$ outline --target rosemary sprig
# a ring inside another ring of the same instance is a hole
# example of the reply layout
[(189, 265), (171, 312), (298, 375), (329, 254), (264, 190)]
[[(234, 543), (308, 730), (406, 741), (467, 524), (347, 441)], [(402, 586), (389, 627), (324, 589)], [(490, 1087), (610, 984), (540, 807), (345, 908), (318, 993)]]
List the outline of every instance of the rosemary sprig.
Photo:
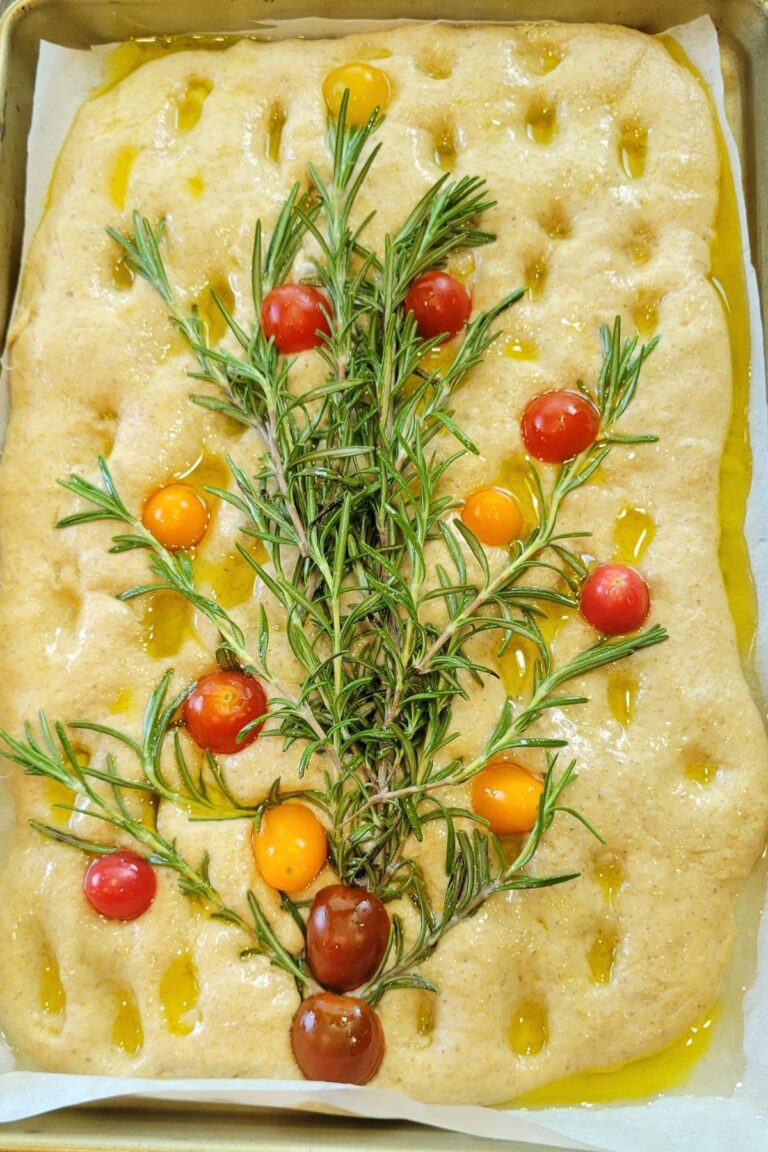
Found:
[[(54, 780), (88, 801), (85, 809), (61, 803), (56, 808), (87, 815), (89, 819), (98, 820), (127, 835), (141, 846), (152, 864), (169, 869), (176, 873), (179, 887), (185, 895), (201, 901), (209, 916), (235, 926), (254, 942), (244, 953), (265, 955), (271, 963), (292, 975), (301, 989), (311, 979), (302, 956), (294, 957), (279, 941), (254, 893), (246, 892), (251, 921), (224, 903), (211, 881), (209, 856), (205, 852), (198, 866), (191, 865), (179, 851), (175, 842), (168, 841), (155, 826), (135, 817), (123, 793), (132, 790), (184, 804), (189, 800), (166, 789), (159, 779), (132, 780), (120, 775), (112, 755), (107, 755), (105, 772), (81, 763), (63, 725), (57, 723), (52, 727), (41, 712), (38, 719), (39, 736), (28, 723), (22, 741), (0, 732), (0, 755), (24, 768), (27, 774)], [(114, 845), (100, 843), (33, 819), (31, 825), (46, 837), (91, 855), (101, 855), (114, 851)], [(152, 698), (155, 705), (161, 706), (170, 677), (166, 676)], [(205, 807), (207, 791), (201, 775), (195, 802)], [(230, 803), (237, 804), (217, 771), (215, 780)], [(157, 733), (156, 721), (147, 717), (145, 738)], [(97, 725), (82, 724), (75, 727), (106, 731)], [(94, 787), (92, 780), (108, 785), (102, 790)], [(143, 749), (136, 743), (133, 749), (141, 758)], [(125, 744), (129, 738), (109, 732)]]
[[(191, 399), (257, 431), (264, 449), (255, 470), (228, 459), (235, 490), (208, 490), (239, 510), (245, 534), (264, 542), (269, 560), (262, 564), (243, 544), (239, 550), (281, 607), (288, 642), (304, 680), (295, 696), (277, 682), (270, 668), (270, 625), (262, 606), (254, 654), (242, 630), (219, 604), (197, 591), (189, 557), (164, 550), (123, 502), (105, 462), (99, 461), (101, 485), (75, 475), (60, 482), (86, 505), (60, 522), (62, 528), (109, 520), (121, 526), (111, 551), (145, 550), (154, 581), (121, 592), (124, 601), (165, 588), (182, 595), (219, 629), (219, 654), (271, 685), (266, 733), (301, 746), (300, 774), (317, 756), (323, 786), (302, 794), (326, 814), (332, 864), (343, 883), (367, 885), (388, 901), (409, 894), (420, 912), (417, 938), (408, 948), (396, 917), (388, 955), (364, 995), (375, 1002), (390, 987), (432, 985), (417, 969), (444, 936), (497, 892), (564, 882), (570, 876), (539, 877), (525, 871), (558, 811), (590, 824), (559, 798), (574, 777), (573, 763), (558, 776), (553, 753), (564, 741), (530, 731), (548, 711), (578, 706), (587, 697), (562, 691), (568, 683), (665, 639), (661, 626), (618, 641), (599, 640), (561, 667), (539, 622), (548, 604), (573, 607), (585, 569), (570, 542), (586, 532), (560, 532), (561, 507), (618, 446), (655, 439), (615, 430), (637, 391), (642, 365), (654, 346), (621, 339), (620, 322), (602, 330), (603, 365), (593, 393), (601, 416), (600, 437), (590, 449), (561, 466), (551, 486), (531, 463), (541, 514), (528, 539), (513, 546), (506, 563), (494, 571), (482, 545), (452, 513), (456, 501), (444, 493), (452, 463), (476, 447), (454, 420), (453, 397), (495, 338), (494, 323), (523, 293), (514, 290), (467, 325), (450, 366), (430, 372), (425, 358), (441, 341), (421, 339), (403, 301), (413, 278), (459, 249), (493, 242), (478, 220), (491, 205), (482, 179), (441, 180), (427, 192), (378, 254), (368, 247), (354, 206), (379, 149), (366, 147), (379, 122), (376, 116), (360, 129), (345, 124), (346, 102), (328, 133), (333, 166), (328, 179), (310, 165), (311, 192), (290, 191), (265, 248), (261, 224), (256, 227), (251, 267), (255, 320), (247, 330), (215, 299), (227, 325), (227, 340), (214, 348), (195, 308), (184, 310), (164, 263), (162, 222), (156, 227), (135, 213), (131, 238), (110, 230), (133, 270), (155, 288), (197, 360), (192, 377), (214, 388)], [(133, 782), (109, 756), (106, 773), (72, 764), (61, 724), (40, 745), (29, 728), (23, 742), (2, 734), (6, 756), (34, 775), (46, 775), (93, 794), (102, 818), (133, 836), (121, 799), (123, 788), (142, 788), (202, 819), (258, 818), (265, 805), (285, 798), (277, 779), (262, 806), (241, 807), (213, 756), (194, 775), (185, 762), (173, 718), (187, 690), (168, 700), (170, 671), (150, 699), (141, 743), (110, 728), (84, 722), (138, 758), (142, 777)], [(507, 866), (499, 843), (471, 811), (442, 803), (439, 790), (468, 782), (497, 753), (518, 748), (544, 750), (547, 768), (539, 818), (518, 858)], [(321, 252), (312, 278), (327, 292), (331, 332), (319, 350), (327, 369), (326, 380), (304, 393), (292, 386), (293, 359), (280, 356), (257, 320), (265, 294), (289, 276), (296, 254), (309, 236)], [(532, 643), (538, 654), (530, 700), (506, 703), (496, 725), (473, 758), (450, 757), (453, 703), (494, 673), (478, 660), (473, 641), (489, 630), (498, 636), (501, 652), (516, 637)], [(441, 911), (436, 913), (408, 844), (435, 820), (445, 823), (448, 843)], [(301, 981), (306, 975), (302, 957), (283, 957), (264, 911), (248, 893), (252, 923), (241, 920), (259, 950)], [(192, 870), (170, 847), (151, 847), (139, 825), (135, 837), (179, 873), (182, 890), (207, 895), (207, 866)], [(163, 768), (163, 747), (173, 740), (174, 783)], [(88, 851), (93, 847), (53, 828), (40, 830)], [(429, 571), (427, 548), (440, 549), (440, 561)], [(108, 803), (90, 781), (112, 788)], [(300, 912), (283, 902), (300, 925)]]

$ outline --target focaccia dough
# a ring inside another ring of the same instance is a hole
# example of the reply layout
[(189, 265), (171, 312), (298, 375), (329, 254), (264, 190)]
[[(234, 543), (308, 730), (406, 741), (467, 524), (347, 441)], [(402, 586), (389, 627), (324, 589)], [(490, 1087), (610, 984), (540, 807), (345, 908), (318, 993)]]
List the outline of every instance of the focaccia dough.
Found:
[[(497, 1102), (571, 1072), (640, 1057), (671, 1041), (713, 1002), (732, 942), (734, 900), (766, 836), (768, 764), (763, 726), (743, 679), (718, 561), (718, 472), (732, 396), (727, 322), (708, 273), (719, 173), (718, 149), (706, 95), (658, 41), (616, 27), (547, 25), (498, 28), (411, 27), (350, 39), (262, 44), (244, 41), (227, 50), (184, 52), (150, 62), (81, 110), (58, 165), (50, 207), (32, 247), (12, 338), (12, 417), (0, 473), (2, 726), (15, 733), (42, 708), (51, 719), (89, 719), (139, 734), (146, 697), (169, 665), (179, 687), (210, 668), (216, 639), (199, 619), (171, 657), (148, 652), (145, 607), (114, 596), (147, 575), (144, 555), (109, 556), (110, 524), (56, 532), (53, 523), (75, 505), (55, 480), (76, 471), (94, 478), (97, 454), (106, 456), (124, 501), (136, 510), (154, 487), (192, 467), (202, 452), (254, 469), (260, 446), (250, 432), (236, 440), (224, 422), (190, 403), (192, 358), (170, 328), (162, 301), (143, 281), (124, 291), (112, 279), (117, 252), (104, 227), (130, 230), (130, 209), (167, 222), (170, 277), (191, 302), (217, 277), (228, 276), (241, 322), (250, 323), (249, 277), (253, 226), (259, 216), (268, 234), (282, 200), (310, 159), (328, 171), (322, 79), (333, 66), (372, 55), (393, 81), (393, 100), (378, 136), (383, 148), (360, 200), (360, 214), (377, 209), (369, 240), (379, 245), (440, 173), (434, 155), (446, 138), (456, 145), (455, 175), (482, 174), (497, 204), (483, 221), (499, 240), (477, 253), (470, 289), (477, 309), (534, 278), (539, 288), (501, 319), (504, 335), (458, 397), (456, 419), (480, 448), (451, 472), (457, 494), (497, 480), (521, 450), (518, 418), (527, 399), (547, 388), (594, 382), (600, 361), (598, 326), (621, 314), (627, 334), (644, 301), (656, 307), (661, 336), (621, 431), (658, 433), (659, 444), (613, 453), (602, 478), (571, 498), (564, 526), (592, 528), (591, 554), (610, 559), (614, 519), (626, 504), (652, 513), (657, 532), (641, 566), (654, 591), (652, 619), (668, 626), (670, 640), (630, 662), (638, 684), (634, 720), (624, 731), (607, 704), (608, 671), (574, 686), (592, 699), (539, 725), (567, 737), (580, 774), (569, 800), (601, 830), (605, 848), (568, 817), (559, 818), (541, 845), (535, 871), (582, 873), (565, 886), (498, 897), (445, 939), (425, 969), (442, 989), (439, 1000), (417, 991), (392, 991), (381, 1004), (387, 1052), (375, 1084), (436, 1101)], [(1, 881), (0, 1018), (13, 1044), (48, 1069), (144, 1076), (297, 1077), (288, 1030), (298, 999), (292, 980), (260, 958), (240, 960), (238, 931), (203, 917), (164, 872), (151, 911), (130, 925), (104, 921), (81, 898), (84, 857), (31, 831), (27, 819), (51, 820), (52, 789), (18, 774), (11, 781), (18, 817)], [(237, 907), (252, 885), (290, 944), (297, 941), (253, 865), (247, 823), (194, 824), (162, 804), (159, 827), (195, 859), (208, 849), (215, 883)], [(257, 803), (277, 775), (292, 784), (300, 751), (263, 739), (223, 763), (238, 794)], [(491, 678), (456, 709), (456, 755), (475, 755), (495, 725), (505, 691)], [(235, 549), (237, 517), (221, 506), (202, 552), (211, 562)], [(212, 86), (193, 131), (178, 131), (177, 103), (200, 80)], [(540, 1051), (520, 1055), (509, 1042), (513, 1022), (527, 1012), (539, 1028)], [(600, 934), (617, 945), (610, 979), (596, 984), (588, 959)], [(648, 140), (644, 174), (632, 178), (620, 162), (625, 134)], [(576, 618), (556, 638), (561, 658), (587, 644), (591, 631)], [(286, 116), (278, 163), (268, 157), (267, 134), (276, 103)], [(526, 127), (554, 107), (558, 129), (546, 143)], [(125, 1041), (125, 1012), (139, 1013), (144, 1041), (135, 1053)], [(246, 629), (257, 621), (259, 588), (232, 612)], [(420, 854), (426, 870), (442, 870), (442, 845), (433, 837)], [(704, 788), (684, 772), (697, 759), (718, 767)], [(294, 371), (315, 381), (322, 365), (308, 352)], [(87, 749), (97, 764), (111, 746), (88, 732)], [(168, 1004), (174, 975), (189, 1003)], [(503, 355), (517, 340), (530, 358)], [(292, 675), (287, 649), (275, 655)]]

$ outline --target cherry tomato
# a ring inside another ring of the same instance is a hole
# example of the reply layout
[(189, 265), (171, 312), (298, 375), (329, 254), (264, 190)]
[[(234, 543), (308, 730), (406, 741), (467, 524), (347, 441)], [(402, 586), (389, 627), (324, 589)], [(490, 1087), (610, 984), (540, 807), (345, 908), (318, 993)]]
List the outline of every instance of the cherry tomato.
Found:
[(298, 284), (285, 284), (267, 293), (263, 300), (261, 308), (261, 322), (266, 338), (273, 338), (278, 351), (282, 354), (293, 354), (312, 349), (322, 344), (322, 334), (328, 335), (330, 331), (328, 318), (329, 302), (321, 292), (310, 285)]
[(367, 63), (352, 62), (333, 69), (326, 77), (323, 83), (323, 94), (331, 117), (337, 120), (345, 90), (350, 92), (346, 116), (347, 124), (355, 126), (363, 126), (377, 108), (382, 114), (389, 105), (391, 94), (391, 87), (389, 78), (385, 72)]
[(293, 1018), (291, 1033), (291, 1043), (294, 1056), (304, 1076), (308, 1079), (363, 1085), (377, 1073), (383, 1057), (385, 1044), (383, 1030), (378, 1015), (366, 1002), (347, 996), (339, 996), (329, 992), (320, 992), (303, 1001)]
[(503, 489), (494, 487), (483, 487), (473, 492), (467, 498), (460, 513), (463, 523), (469, 527), (480, 542), (489, 546), (506, 547), (520, 535), (523, 523), (522, 514), (517, 500), (509, 493)]
[(384, 954), (389, 939), (390, 921), (384, 906), (377, 896), (365, 889), (336, 884), (324, 888), (315, 895), (307, 922), (307, 956), (312, 973), (320, 983), (337, 992), (344, 992), (358, 987), (375, 973)]
[(95, 910), (108, 919), (127, 921), (135, 919), (147, 911), (155, 896), (157, 884), (155, 872), (151, 864), (143, 857), (129, 850), (119, 850), (94, 859), (86, 871), (83, 887), (86, 898)]
[(310, 808), (300, 803), (288, 802), (266, 810), (257, 832), (254, 828), (252, 839), (253, 852), (258, 869), (265, 882), (272, 887), (287, 893), (297, 892), (307, 887), (318, 874), (327, 857), (327, 839), (322, 825)]
[(142, 524), (167, 549), (173, 551), (191, 548), (200, 542), (205, 534), (210, 520), (210, 511), (207, 504), (193, 488), (183, 483), (173, 483), (156, 490), (146, 501), (142, 514)]
[(405, 298), (405, 311), (414, 313), (419, 336), (425, 339), (441, 336), (452, 337), (458, 334), (467, 322), (471, 312), (471, 297), (465, 286), (454, 277), (440, 270), (433, 270), (419, 277), (411, 284)]
[(543, 782), (517, 763), (501, 755), (492, 759), (485, 768), (473, 778), (471, 786), (471, 804), (474, 812), (489, 821), (491, 832), (502, 835), (531, 831), (538, 816), (540, 797), (543, 791)]
[(601, 633), (610, 636), (628, 633), (637, 630), (645, 620), (650, 610), (650, 595), (648, 587), (642, 576), (634, 568), (624, 565), (607, 563), (599, 566), (588, 576), (582, 587), (580, 598), (580, 611), (585, 620)]
[(600, 415), (595, 405), (583, 393), (567, 390), (557, 390), (544, 393), (531, 400), (524, 410), (521, 423), (524, 444), (530, 455), (541, 461), (551, 463), (561, 463), (584, 451), (592, 445), (598, 436), (600, 425)]
[(245, 726), (267, 713), (266, 695), (259, 681), (238, 670), (217, 670), (201, 677), (185, 701), (183, 709), (184, 722), (192, 738), (198, 746), (216, 753), (234, 753), (243, 749), (258, 737), (262, 725), (253, 728), (238, 742), (238, 734)]

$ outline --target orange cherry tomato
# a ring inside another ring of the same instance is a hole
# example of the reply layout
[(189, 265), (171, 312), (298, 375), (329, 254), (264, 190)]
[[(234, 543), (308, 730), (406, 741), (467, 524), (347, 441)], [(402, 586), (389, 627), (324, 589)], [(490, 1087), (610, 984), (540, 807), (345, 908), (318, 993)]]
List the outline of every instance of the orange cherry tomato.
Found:
[(475, 491), (468, 496), (461, 511), (461, 519), (472, 531), (481, 543), (491, 546), (506, 547), (519, 537), (523, 523), (522, 514), (517, 500), (508, 492), (503, 489), (494, 487), (484, 487)]
[(367, 63), (351, 62), (333, 69), (326, 77), (323, 83), (323, 94), (331, 117), (337, 120), (345, 90), (349, 90), (350, 94), (346, 117), (347, 123), (354, 126), (363, 126), (377, 108), (382, 114), (389, 104), (391, 96), (391, 86), (389, 78), (385, 72)]
[(173, 551), (191, 548), (199, 543), (205, 534), (210, 520), (210, 511), (207, 504), (192, 487), (183, 483), (172, 483), (156, 490), (145, 503), (142, 515), (142, 524), (166, 549)]
[(287, 802), (264, 812), (258, 831), (254, 830), (252, 838), (253, 852), (258, 869), (265, 882), (272, 887), (287, 893), (297, 892), (307, 887), (318, 874), (327, 856), (327, 840), (324, 828), (312, 810), (302, 803)]
[(540, 797), (543, 791), (543, 783), (516, 762), (500, 757), (491, 760), (485, 768), (473, 778), (471, 786), (471, 801), (473, 812), (489, 821), (491, 831), (498, 835), (526, 832), (532, 829), (538, 815)]

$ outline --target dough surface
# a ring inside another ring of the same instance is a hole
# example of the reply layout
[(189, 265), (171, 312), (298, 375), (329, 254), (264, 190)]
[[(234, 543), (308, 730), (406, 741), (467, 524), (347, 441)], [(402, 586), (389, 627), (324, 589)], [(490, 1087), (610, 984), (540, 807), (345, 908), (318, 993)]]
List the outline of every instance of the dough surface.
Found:
[[(192, 359), (170, 328), (162, 301), (141, 280), (125, 290), (112, 279), (117, 250), (103, 229), (130, 230), (130, 209), (167, 222), (170, 278), (189, 302), (226, 275), (241, 322), (250, 323), (250, 255), (255, 219), (269, 232), (283, 197), (311, 159), (328, 171), (322, 79), (333, 66), (372, 55), (393, 81), (393, 99), (378, 137), (383, 147), (359, 206), (377, 210), (368, 241), (378, 246), (438, 175), (436, 141), (454, 141), (455, 173), (484, 175), (497, 205), (484, 218), (498, 242), (478, 252), (470, 283), (476, 309), (534, 278), (538, 289), (501, 318), (502, 336), (459, 396), (455, 418), (482, 450), (452, 469), (457, 494), (499, 480), (521, 454), (519, 417), (526, 400), (547, 388), (594, 382), (600, 362), (598, 328), (619, 314), (629, 335), (639, 309), (656, 309), (660, 340), (621, 431), (657, 433), (659, 443), (612, 454), (601, 479), (572, 496), (563, 524), (593, 529), (590, 554), (611, 558), (615, 517), (627, 506), (650, 512), (657, 531), (640, 566), (653, 589), (652, 617), (671, 632), (666, 644), (635, 656), (625, 668), (637, 680), (633, 722), (623, 728), (608, 706), (609, 668), (581, 683), (590, 703), (553, 714), (538, 730), (564, 734), (580, 771), (569, 800), (599, 828), (605, 848), (575, 822), (560, 817), (542, 843), (534, 870), (581, 873), (566, 886), (497, 897), (444, 940), (426, 968), (442, 995), (395, 990), (381, 1004), (387, 1052), (375, 1085), (436, 1101), (496, 1103), (570, 1073), (647, 1055), (675, 1038), (713, 1002), (732, 941), (735, 897), (764, 841), (768, 811), (768, 760), (763, 726), (744, 681), (717, 559), (719, 463), (731, 404), (728, 326), (708, 272), (720, 168), (707, 97), (658, 42), (627, 30), (600, 26), (414, 27), (348, 39), (237, 45), (225, 51), (182, 52), (147, 64), (81, 110), (58, 165), (51, 204), (31, 250), (11, 341), (12, 416), (0, 471), (1, 726), (16, 734), (42, 708), (51, 719), (89, 719), (139, 735), (145, 700), (168, 666), (179, 687), (210, 669), (216, 639), (204, 620), (149, 643), (146, 606), (114, 598), (147, 575), (142, 554), (108, 555), (113, 526), (98, 524), (57, 532), (52, 524), (75, 505), (54, 481), (74, 471), (95, 479), (95, 457), (105, 455), (125, 503), (137, 510), (152, 489), (204, 459), (256, 465), (260, 444), (190, 402)], [(41, 780), (11, 778), (17, 819), (4, 869), (0, 915), (0, 1019), (12, 1043), (47, 1069), (120, 1075), (296, 1078), (288, 1031), (298, 998), (292, 980), (260, 958), (240, 960), (238, 931), (201, 915), (165, 873), (150, 912), (128, 925), (94, 916), (81, 896), (84, 857), (33, 832), (27, 820), (51, 821), (54, 794)], [(215, 882), (236, 907), (251, 885), (293, 946), (292, 928), (252, 864), (247, 823), (196, 824), (161, 804), (159, 826), (196, 860), (207, 847)], [(291, 784), (300, 753), (264, 739), (223, 763), (239, 796), (257, 803), (278, 774)], [(456, 710), (456, 755), (474, 755), (495, 725), (506, 690), (491, 679)], [(221, 505), (202, 551), (211, 573), (239, 538), (237, 517)], [(528, 1056), (512, 1050), (509, 1031), (522, 1011), (545, 1022), (546, 1040)], [(201, 79), (212, 86), (193, 130), (179, 132), (177, 104)], [(599, 937), (616, 942), (610, 981), (596, 982), (589, 961)], [(621, 140), (648, 138), (644, 173), (633, 178), (621, 163)], [(576, 617), (556, 637), (560, 657), (587, 645), (590, 630)], [(128, 1003), (140, 1016), (144, 1042), (133, 1052), (116, 1022)], [(268, 158), (268, 124), (277, 103), (285, 114), (279, 162)], [(189, 1000), (174, 1007), (162, 992), (173, 963)], [(231, 611), (247, 630), (258, 618), (258, 590)], [(547, 143), (526, 127), (556, 107), (557, 130)], [(705, 787), (684, 773), (694, 761), (718, 767)], [(87, 732), (91, 762), (102, 762), (111, 745)], [(322, 367), (308, 352), (294, 370), (314, 381)], [(436, 840), (421, 853), (425, 868), (443, 868)]]

